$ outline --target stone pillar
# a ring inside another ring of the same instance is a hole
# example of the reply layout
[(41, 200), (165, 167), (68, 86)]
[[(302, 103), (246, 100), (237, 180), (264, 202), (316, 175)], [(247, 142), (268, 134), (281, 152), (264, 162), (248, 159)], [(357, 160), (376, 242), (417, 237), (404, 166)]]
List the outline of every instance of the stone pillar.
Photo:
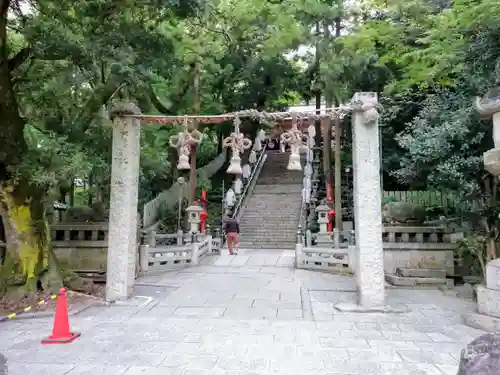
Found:
[(140, 110), (132, 103), (118, 103), (111, 108), (111, 118), (113, 122), (112, 160), (108, 247), (106, 291), (106, 300), (110, 302), (127, 299), (132, 293), (135, 279), (136, 257), (138, 249), (137, 232), (137, 212), (140, 145), (140, 120), (125, 116), (130, 115), (140, 115)]
[(378, 114), (375, 106), (378, 101), (376, 93), (367, 92), (354, 95), (353, 102), (361, 104), (359, 109), (355, 110), (352, 116), (353, 140), (354, 203), (356, 247), (356, 274), (358, 294), (358, 302), (361, 308), (370, 309), (385, 306), (385, 288), (383, 255), (380, 171), (379, 138)]
[[(477, 287), (477, 293), (478, 311), (479, 315), (475, 314), (466, 317), (466, 321), (471, 325), (484, 330), (493, 332), (500, 330), (500, 259), (494, 259), (486, 264), (486, 285), (481, 285)], [(485, 97), (476, 99), (476, 108), (483, 118), (493, 118), (493, 135), (494, 147), (483, 154), (484, 168), (493, 175), (500, 179), (500, 96), (498, 96), (498, 89), (492, 89), (487, 93)]]

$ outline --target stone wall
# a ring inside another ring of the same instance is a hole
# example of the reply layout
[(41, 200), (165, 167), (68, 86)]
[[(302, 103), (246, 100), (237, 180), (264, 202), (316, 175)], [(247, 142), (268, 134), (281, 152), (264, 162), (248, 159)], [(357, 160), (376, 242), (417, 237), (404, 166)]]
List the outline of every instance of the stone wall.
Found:
[[(420, 268), (445, 270), (448, 276), (455, 276), (454, 263), (454, 252), (457, 246), (457, 242), (463, 237), (463, 233), (457, 233), (450, 229), (441, 227), (421, 226), (395, 226), (385, 225), (382, 230), (384, 274), (395, 274), (397, 268)], [(317, 234), (306, 234), (306, 244), (301, 251), (302, 268), (333, 270), (335, 268), (344, 268), (354, 272), (355, 256), (355, 251), (344, 242), (339, 248), (331, 250), (334, 243), (332, 233)], [(319, 240), (324, 242), (313, 245), (313, 242)], [(353, 230), (350, 232), (354, 240)], [(348, 232), (343, 237), (348, 238)]]
[(52, 244), (56, 256), (62, 265), (71, 269), (81, 275), (97, 279), (103, 278), (106, 273), (107, 261), (108, 237), (108, 223), (83, 224), (74, 223), (68, 224), (55, 224), (51, 226)]
[(457, 243), (461, 238), (460, 234), (454, 233), (450, 229), (439, 227), (435, 227), (417, 226), (413, 227), (407, 226), (384, 226), (383, 232), (384, 262), (384, 269), (385, 273), (394, 274), (397, 268), (427, 268), (444, 269), (449, 276), (454, 275), (454, 251), (457, 247)]

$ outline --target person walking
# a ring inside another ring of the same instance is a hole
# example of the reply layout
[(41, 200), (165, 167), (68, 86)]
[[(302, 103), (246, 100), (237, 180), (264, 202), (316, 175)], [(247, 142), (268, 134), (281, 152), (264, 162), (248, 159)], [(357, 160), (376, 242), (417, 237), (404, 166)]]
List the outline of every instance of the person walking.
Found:
[(237, 220), (233, 217), (233, 213), (229, 212), (227, 215), (227, 220), (225, 221), (224, 228), (227, 236), (227, 240), (229, 255), (233, 255), (238, 253), (238, 236), (240, 231), (239, 228), (239, 224)]

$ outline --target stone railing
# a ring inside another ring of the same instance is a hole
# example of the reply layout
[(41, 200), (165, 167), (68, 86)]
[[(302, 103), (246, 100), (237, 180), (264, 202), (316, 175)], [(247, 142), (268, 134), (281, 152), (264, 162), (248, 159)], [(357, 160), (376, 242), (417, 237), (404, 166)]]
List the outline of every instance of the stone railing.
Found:
[(58, 260), (65, 266), (83, 276), (99, 279), (104, 278), (106, 273), (108, 241), (108, 223), (83, 224), (73, 223), (69, 224), (53, 224), (51, 227), (51, 236), (53, 249)]
[(254, 166), (251, 174), (234, 209), (233, 213), (236, 219), (240, 219), (243, 213), (248, 197), (252, 195), (253, 190), (256, 184), (258, 177), (267, 158), (267, 156), (265, 152), (267, 148), (267, 144), (265, 144), (261, 151), (258, 159)]
[(207, 235), (199, 233), (195, 234), (187, 234), (183, 233), (173, 234), (158, 234), (154, 232), (150, 232), (145, 238), (144, 243), (140, 246), (139, 253), (139, 269), (142, 274), (165, 271), (171, 269), (180, 268), (193, 265), (198, 265), (200, 260), (206, 256), (218, 254), (218, 250), (220, 247), (220, 239), (213, 239), (211, 235)]
[(394, 274), (397, 268), (437, 268), (445, 270), (447, 275), (451, 276), (455, 274), (454, 265), (454, 252), (458, 245), (458, 243), (463, 237), (463, 233), (455, 232), (449, 228), (425, 226), (385, 226), (383, 230), (384, 262), (384, 269), (386, 273)]
[[(388, 274), (395, 274), (397, 268), (429, 268), (445, 270), (447, 275), (454, 276), (454, 251), (463, 235), (448, 228), (425, 226), (385, 226), (382, 232), (384, 252), (384, 271)], [(341, 269), (345, 271), (354, 271), (356, 252), (354, 231), (345, 231), (342, 237), (349, 240), (340, 244), (340, 248), (333, 249), (333, 234), (327, 235), (306, 231), (306, 244), (301, 244), (296, 251), (296, 264), (298, 268), (329, 270)], [(321, 236), (321, 245), (315, 242)], [(329, 238), (329, 243), (325, 243), (325, 238)]]
[(304, 247), (303, 244), (297, 244), (296, 247), (295, 260), (296, 268), (303, 269), (318, 270), (345, 273), (353, 273), (355, 269), (354, 263), (355, 259), (354, 255), (355, 247), (350, 245), (346, 248), (334, 249), (310, 247)]

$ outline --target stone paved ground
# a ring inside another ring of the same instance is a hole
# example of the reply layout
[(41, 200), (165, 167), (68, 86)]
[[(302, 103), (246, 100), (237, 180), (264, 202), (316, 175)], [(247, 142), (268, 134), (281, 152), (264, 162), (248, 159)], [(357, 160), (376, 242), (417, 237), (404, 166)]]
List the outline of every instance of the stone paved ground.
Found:
[(436, 290), (388, 290), (390, 304), (407, 304), (412, 312), (398, 315), (339, 313), (332, 306), (339, 301), (351, 301), (354, 297), (354, 279), (342, 276), (292, 269), (293, 252), (261, 252), (211, 258), (207, 265), (143, 278), (136, 292), (145, 298), (136, 297), (124, 305), (93, 307), (70, 318), (73, 330), (82, 332), (81, 338), (69, 345), (41, 345), (39, 340), (50, 332), (52, 321), (44, 318), (0, 323), (0, 350), (8, 359), (9, 375), (81, 375), (85, 374), (128, 375), (193, 375), (197, 374), (232, 375), (267, 374), (300, 375), (342, 374), (455, 375), (461, 348), (483, 332), (462, 325), (461, 313), (474, 309), (473, 304), (449, 297)]

